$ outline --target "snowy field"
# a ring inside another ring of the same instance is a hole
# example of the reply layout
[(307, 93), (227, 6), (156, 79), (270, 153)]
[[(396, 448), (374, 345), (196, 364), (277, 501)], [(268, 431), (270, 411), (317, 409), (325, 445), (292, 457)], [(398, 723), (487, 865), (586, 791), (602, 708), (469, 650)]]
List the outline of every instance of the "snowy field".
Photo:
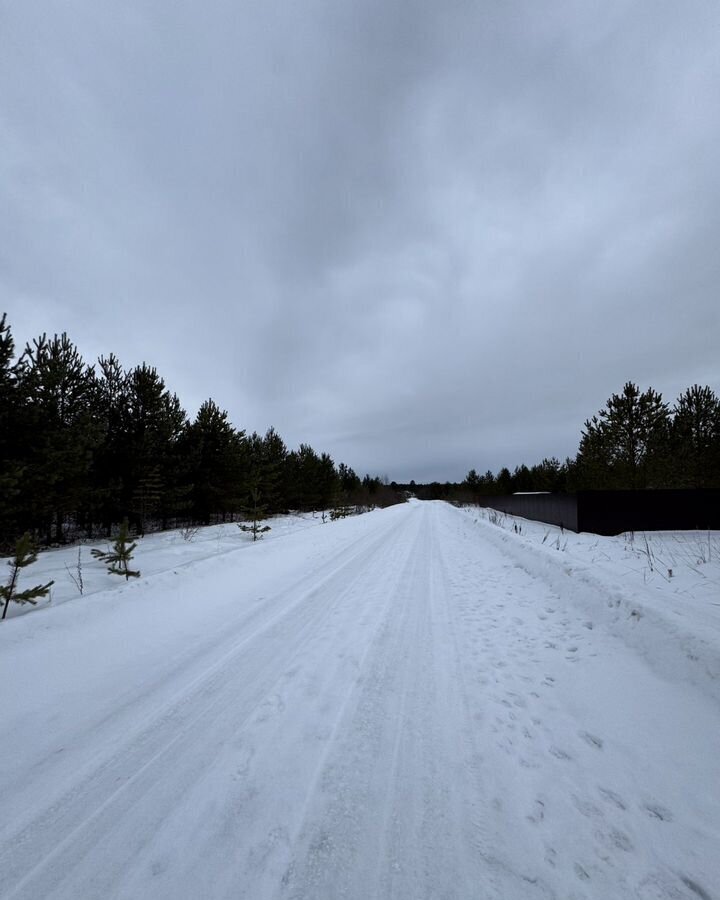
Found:
[(232, 525), (202, 530), (189, 542), (176, 532), (140, 540), (135, 561), (143, 577), (123, 583), (82, 550), (84, 595), (77, 590), (77, 548), (47, 552), (25, 574), (25, 585), (55, 578), (51, 603), (29, 612), (17, 609), (0, 627), (0, 896), (4, 898), (128, 898), (171, 898), (479, 900), (622, 900), (720, 900), (720, 533), (662, 533), (611, 538), (565, 533), (541, 524), (435, 503), (411, 503), (330, 524), (307, 516), (275, 520), (268, 536), (254, 545)]

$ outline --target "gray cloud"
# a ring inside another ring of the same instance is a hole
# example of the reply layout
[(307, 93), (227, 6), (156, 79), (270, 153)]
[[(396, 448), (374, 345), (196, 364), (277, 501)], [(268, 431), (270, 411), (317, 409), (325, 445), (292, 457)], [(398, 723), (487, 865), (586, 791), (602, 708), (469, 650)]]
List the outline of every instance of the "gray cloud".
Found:
[(19, 342), (44, 331), (68, 331), (88, 359), (113, 349), (127, 366), (145, 360), (154, 363), (191, 412), (209, 395), (228, 408), (237, 426), (263, 430), (273, 423), (291, 445), (306, 440), (355, 466), (403, 478), (461, 478), (471, 466), (482, 469), (575, 452), (581, 423), (629, 378), (674, 396), (696, 380), (720, 389), (717, 235), (720, 231), (720, 177), (715, 159), (719, 136), (720, 16), (713, 4), (699, 2), (481, 3), (230, 3), (85, 3), (5, 5), (0, 13), (0, 204), (0, 308), (7, 310)]

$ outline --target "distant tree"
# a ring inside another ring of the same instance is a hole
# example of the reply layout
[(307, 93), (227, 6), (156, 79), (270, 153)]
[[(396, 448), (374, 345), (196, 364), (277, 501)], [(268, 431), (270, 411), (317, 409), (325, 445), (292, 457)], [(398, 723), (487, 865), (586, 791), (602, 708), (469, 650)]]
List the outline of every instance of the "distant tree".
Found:
[(22, 489), (33, 525), (44, 534), (47, 541), (63, 542), (65, 521), (72, 517), (77, 519), (90, 504), (92, 492), (91, 470), (93, 453), (101, 438), (95, 411), (96, 383), (93, 368), (85, 364), (79, 352), (65, 333), (49, 339), (44, 335), (26, 346), (22, 359), (22, 389), (26, 405), (31, 445)]
[(381, 481), (379, 477), (371, 477), (367, 472), (362, 480), (361, 487), (359, 494), (361, 501), (361, 505), (365, 506), (369, 508), (374, 508), (377, 504), (377, 497), (381, 487)]
[(536, 490), (533, 480), (533, 476), (527, 465), (522, 464), (515, 468), (512, 477), (513, 492), (526, 492)]
[(564, 490), (566, 481), (566, 471), (564, 467), (556, 457), (544, 458), (540, 463), (533, 466), (530, 471), (533, 491), (542, 491), (555, 492)]
[(496, 479), (491, 470), (488, 469), (483, 475), (479, 477), (480, 482), (479, 487), (481, 494), (494, 495), (500, 492)]
[(706, 487), (720, 487), (720, 401), (710, 387), (694, 385), (679, 397), (673, 409), (674, 414), (671, 431), (671, 439), (674, 483), (679, 487), (701, 488)]
[(473, 502), (477, 502), (482, 492), (482, 480), (475, 469), (471, 468), (466, 476), (461, 488), (462, 500)]
[(248, 484), (250, 488), (254, 486), (259, 490), (268, 513), (272, 514), (289, 509), (288, 500), (289, 481), (288, 464), (288, 453), (285, 443), (272, 426), (262, 438), (256, 431), (248, 438)]
[(578, 463), (583, 487), (639, 489), (663, 486), (667, 476), (667, 447), (670, 423), (668, 407), (662, 400), (662, 396), (651, 388), (642, 393), (635, 384), (627, 382), (621, 394), (612, 395), (603, 409), (585, 423), (578, 454)]
[(567, 457), (563, 463), (561, 475), (562, 478), (560, 490), (568, 492), (574, 492), (580, 489), (578, 464), (577, 457)]
[(270, 426), (262, 440), (260, 450), (260, 463), (256, 473), (260, 479), (260, 486), (263, 493), (264, 500), (270, 514), (287, 511), (288, 507), (286, 494), (284, 490), (283, 477), (288, 451), (284, 441), (274, 428)]
[(293, 473), (295, 506), (300, 509), (308, 511), (314, 511), (320, 509), (323, 504), (323, 491), (321, 483), (321, 459), (313, 448), (308, 444), (303, 443), (294, 454), (292, 462), (292, 469)]
[(324, 508), (332, 506), (331, 519), (343, 518), (352, 512), (352, 507), (359, 504), (358, 494), (361, 488), (361, 482), (355, 472), (341, 461), (336, 470), (333, 464), (332, 468), (326, 463), (326, 470), (328, 478), (327, 489), (331, 492), (329, 500), (324, 504)]
[(8, 563), (11, 569), (11, 575), (7, 585), (0, 587), (0, 601), (4, 602), (2, 620), (6, 618), (7, 613), (10, 602), (16, 602), (20, 604), (29, 603), (34, 605), (38, 599), (47, 595), (51, 586), (55, 583), (52, 580), (44, 585), (38, 585), (23, 591), (18, 591), (17, 584), (20, 570), (34, 563), (37, 559), (37, 550), (32, 541), (30, 534), (26, 532), (16, 543), (15, 555)]
[(338, 474), (331, 456), (327, 453), (321, 453), (319, 460), (317, 474), (317, 487), (320, 509), (328, 509), (336, 496), (340, 485)]
[(351, 505), (358, 506), (362, 504), (362, 481), (352, 468), (343, 463), (340, 463), (337, 472), (340, 492), (346, 502)]
[(511, 494), (514, 490), (514, 483), (512, 475), (507, 467), (502, 467), (495, 478), (495, 483), (499, 494)]
[(202, 404), (193, 423), (187, 428), (184, 443), (186, 454), (189, 461), (191, 487), (190, 491), (192, 520), (208, 525), (217, 514), (224, 519), (241, 511), (247, 490), (248, 450), (244, 432), (237, 432), (229, 422), (227, 412), (219, 408), (213, 400), (209, 399)]
[(10, 548), (17, 533), (21, 484), (28, 444), (25, 438), (23, 424), (23, 406), (20, 392), (18, 364), (14, 361), (14, 341), (4, 313), (0, 319), (0, 548)]
[(126, 410), (129, 402), (127, 376), (117, 357), (111, 354), (107, 357), (101, 356), (98, 361), (98, 372), (96, 382), (96, 413), (100, 435), (93, 459), (92, 473), (93, 493), (93, 510), (92, 521), (88, 523), (88, 531), (92, 535), (92, 525), (101, 523), (107, 535), (111, 533), (112, 525), (120, 521), (129, 511), (123, 504), (123, 487), (129, 465), (129, 441), (126, 434)]
[(126, 451), (123, 477), (124, 507), (130, 515), (139, 534), (144, 534), (148, 520), (158, 517), (166, 518), (170, 512), (178, 481), (179, 445), (186, 426), (186, 416), (176, 395), (169, 392), (156, 369), (144, 363), (128, 372), (126, 386), (126, 403), (123, 428)]

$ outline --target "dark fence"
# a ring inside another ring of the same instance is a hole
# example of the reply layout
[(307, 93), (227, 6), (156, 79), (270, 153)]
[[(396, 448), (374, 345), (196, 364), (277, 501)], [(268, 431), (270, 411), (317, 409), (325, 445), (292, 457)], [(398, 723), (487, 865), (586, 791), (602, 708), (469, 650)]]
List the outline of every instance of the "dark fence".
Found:
[(478, 499), (481, 506), (490, 507), (509, 514), (560, 526), (573, 531), (582, 531), (605, 535), (613, 535), (630, 531), (720, 529), (720, 490), (715, 489), (693, 490), (597, 491), (580, 491), (575, 494), (518, 494), (502, 496), (484, 496)]
[(478, 499), (479, 505), (492, 508), (505, 513), (560, 526), (573, 531), (578, 531), (578, 516), (576, 494), (565, 494), (539, 493), (537, 494), (521, 494), (490, 496), (482, 496)]
[(720, 529), (720, 490), (693, 490), (599, 491), (577, 492), (579, 530), (603, 534), (616, 534), (628, 531)]

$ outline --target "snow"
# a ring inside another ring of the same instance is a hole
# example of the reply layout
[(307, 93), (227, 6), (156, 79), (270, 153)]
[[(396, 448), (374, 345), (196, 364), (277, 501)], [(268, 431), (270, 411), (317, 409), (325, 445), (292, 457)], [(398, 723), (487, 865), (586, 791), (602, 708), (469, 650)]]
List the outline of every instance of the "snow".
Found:
[(493, 525), (484, 511), (416, 502), (325, 525), (307, 516), (276, 520), (270, 533), (254, 545), (232, 525), (203, 530), (189, 543), (175, 532), (140, 540), (135, 561), (143, 577), (124, 583), (86, 556), (82, 598), (69, 577), (78, 549), (51, 551), (23, 574), (27, 584), (55, 578), (52, 603), (29, 613), (19, 610), (0, 626), (0, 731), (4, 753), (0, 776), (0, 896), (10, 898), (424, 898), (626, 898), (682, 900), (720, 897), (720, 554), (718, 533), (657, 535), (611, 538), (574, 534), (508, 517)]

